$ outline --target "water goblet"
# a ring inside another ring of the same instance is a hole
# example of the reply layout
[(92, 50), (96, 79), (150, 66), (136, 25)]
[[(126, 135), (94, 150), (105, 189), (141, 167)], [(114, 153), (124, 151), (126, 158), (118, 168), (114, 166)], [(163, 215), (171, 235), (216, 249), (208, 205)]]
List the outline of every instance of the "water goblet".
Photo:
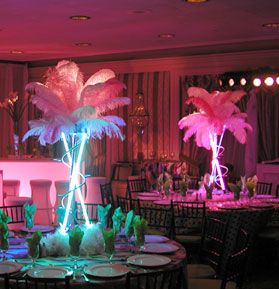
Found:
[(36, 261), (39, 257), (39, 245), (34, 246), (29, 244), (28, 245), (28, 253), (29, 259), (30, 257), (32, 261), (31, 268), (35, 267), (36, 263)]

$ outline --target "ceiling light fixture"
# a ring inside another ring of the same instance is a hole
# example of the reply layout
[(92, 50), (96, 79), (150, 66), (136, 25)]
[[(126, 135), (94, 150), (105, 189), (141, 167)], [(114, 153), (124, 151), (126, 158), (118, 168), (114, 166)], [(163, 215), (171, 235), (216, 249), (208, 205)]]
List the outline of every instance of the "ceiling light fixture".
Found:
[(175, 34), (171, 33), (161, 33), (163, 34), (159, 34), (158, 37), (164, 39), (168, 39), (175, 38)]
[(13, 54), (23, 54), (24, 52), (20, 50), (11, 50), (10, 53)]
[(275, 22), (273, 23), (266, 23), (262, 25), (263, 27), (270, 28), (279, 28), (279, 22)]
[(76, 46), (81, 47), (87, 47), (92, 46), (92, 44), (88, 42), (83, 42), (85, 43), (80, 42), (82, 43), (75, 43)]
[(72, 20), (79, 21), (85, 21), (91, 19), (91, 18), (90, 16), (82, 15), (75, 15), (68, 17)]
[(193, 3), (203, 3), (209, 1), (207, 0), (186, 0), (186, 2)]
[(266, 79), (265, 77), (264, 83), (268, 86), (272, 86), (274, 83), (274, 79), (271, 77), (267, 77)]

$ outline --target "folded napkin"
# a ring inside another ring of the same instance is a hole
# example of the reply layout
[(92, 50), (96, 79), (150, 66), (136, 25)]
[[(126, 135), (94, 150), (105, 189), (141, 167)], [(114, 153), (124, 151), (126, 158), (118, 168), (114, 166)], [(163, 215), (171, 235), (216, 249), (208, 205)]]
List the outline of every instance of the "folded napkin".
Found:
[(103, 228), (102, 232), (104, 241), (105, 249), (105, 253), (112, 255), (114, 252), (115, 247), (114, 249), (115, 238), (116, 234), (114, 229), (108, 230), (104, 230)]
[(246, 182), (246, 187), (248, 191), (248, 195), (249, 197), (253, 197), (254, 193), (256, 190), (258, 179), (256, 175), (255, 176), (248, 178)]
[(57, 220), (58, 224), (62, 224), (64, 220), (64, 217), (66, 212), (66, 208), (65, 208), (61, 206), (60, 206), (57, 208), (56, 209)]
[(129, 211), (126, 217), (124, 232), (125, 232), (125, 236), (128, 238), (132, 236), (133, 234), (133, 224), (134, 218), (135, 214), (134, 216), (134, 211), (132, 210), (130, 211)]
[(84, 232), (78, 226), (73, 228), (72, 228), (69, 234), (69, 239), (70, 251), (70, 255), (75, 256), (79, 256), (80, 252), (80, 245), (82, 241), (84, 234)]
[(3, 250), (8, 250), (9, 246), (8, 240), (9, 234), (9, 229), (6, 223), (4, 222), (0, 222), (0, 249)]
[(145, 235), (147, 231), (148, 225), (147, 221), (143, 218), (139, 217), (141, 216), (136, 215), (134, 218), (133, 225), (135, 236), (135, 245), (138, 246), (143, 246), (145, 241)]
[(0, 209), (0, 222), (2, 222), (6, 224), (11, 221), (11, 218), (5, 213)]
[(120, 207), (116, 208), (112, 217), (113, 225), (113, 229), (116, 235), (120, 230), (122, 225), (122, 223), (125, 219), (125, 217)]
[(29, 238), (27, 239), (28, 247), (28, 253), (29, 257), (34, 258), (38, 258), (39, 256), (39, 245), (42, 238), (42, 233), (39, 231), (37, 231), (32, 234), (31, 238)]
[(32, 229), (34, 225), (34, 215), (36, 211), (37, 206), (36, 205), (36, 204), (29, 205), (28, 203), (25, 203), (23, 207), (24, 209), (24, 215), (26, 222), (26, 226), (28, 229)]
[(107, 227), (107, 219), (109, 211), (111, 208), (111, 204), (109, 204), (105, 207), (104, 207), (100, 205), (97, 206), (97, 213), (99, 221), (100, 222), (102, 227), (105, 228)]

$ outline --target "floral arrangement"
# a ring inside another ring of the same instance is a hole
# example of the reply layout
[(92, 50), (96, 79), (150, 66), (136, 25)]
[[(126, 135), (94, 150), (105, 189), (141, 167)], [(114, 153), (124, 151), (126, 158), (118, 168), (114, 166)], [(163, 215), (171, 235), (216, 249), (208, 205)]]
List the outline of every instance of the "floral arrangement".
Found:
[(253, 197), (254, 194), (256, 190), (258, 179), (256, 175), (254, 175), (254, 176), (247, 179), (246, 183), (246, 187), (248, 191), (248, 195), (249, 197)]
[(228, 183), (228, 186), (231, 192), (232, 191), (234, 194), (234, 198), (235, 200), (239, 200), (240, 196), (240, 193), (242, 189), (242, 186), (241, 181), (236, 182), (238, 183)]
[(10, 95), (6, 98), (5, 98), (3, 102), (0, 102), (0, 108), (2, 108), (8, 113), (11, 118), (13, 122), (14, 130), (14, 132), (17, 136), (18, 132), (18, 124), (26, 108), (27, 104), (27, 102), (20, 103), (18, 100), (19, 100), (18, 96), (18, 92), (15, 91), (8, 94)]

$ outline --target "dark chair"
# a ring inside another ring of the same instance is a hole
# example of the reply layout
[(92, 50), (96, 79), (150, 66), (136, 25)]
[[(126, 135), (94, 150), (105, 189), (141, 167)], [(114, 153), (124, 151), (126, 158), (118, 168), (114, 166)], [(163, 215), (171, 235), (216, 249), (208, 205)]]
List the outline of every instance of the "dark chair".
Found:
[(256, 193), (260, 195), (271, 195), (272, 189), (272, 183), (258, 182), (257, 181)]
[(249, 245), (248, 244), (248, 239), (249, 237), (245, 230), (239, 228), (238, 235), (236, 241), (235, 247), (232, 253), (229, 255), (225, 264), (225, 268), (224, 273), (221, 277), (221, 279), (188, 279), (188, 289), (202, 289), (206, 288), (217, 289), (233, 288), (237, 288), (241, 289), (243, 284), (244, 278), (246, 273), (246, 269), (248, 254)]
[(14, 206), (6, 206), (0, 207), (1, 210), (7, 215), (11, 218), (11, 221), (8, 223), (11, 224), (24, 223), (25, 221), (24, 216), (24, 212), (23, 205), (18, 205)]
[(112, 189), (111, 183), (108, 183), (104, 184), (100, 184), (100, 189), (102, 201), (103, 205), (111, 204), (112, 206), (113, 207), (114, 207), (114, 203)]
[(36, 289), (40, 288), (49, 289), (70, 289), (70, 282), (71, 276), (67, 276), (64, 278), (33, 278), (29, 277), (25, 278), (21, 277), (14, 277), (16, 276), (6, 274), (4, 277), (5, 283), (5, 289)]
[(134, 194), (142, 192), (146, 192), (148, 191), (147, 187), (147, 183), (146, 179), (135, 179), (131, 180), (127, 180), (127, 187), (128, 197), (134, 198), (132, 197), (137, 195)]
[(276, 198), (278, 198), (279, 196), (279, 183), (276, 188)]
[(148, 224), (148, 230), (147, 234), (154, 235), (162, 235), (170, 237), (172, 236), (172, 212), (171, 207), (167, 208), (168, 207), (154, 206), (156, 207), (143, 206), (140, 201), (139, 212), (140, 216), (147, 220)]
[(198, 190), (199, 188), (200, 177), (190, 177), (190, 181), (188, 187), (190, 189)]
[(127, 280), (126, 289), (138, 288), (151, 289), (157, 289), (155, 288), (164, 289), (187, 289), (184, 271), (184, 267), (180, 266), (171, 270), (164, 270), (148, 272), (137, 274), (127, 273)]
[[(204, 222), (206, 208), (205, 206), (205, 202), (190, 202), (184, 201), (186, 202), (181, 202), (171, 203), (173, 218), (173, 231), (174, 239), (183, 244), (184, 245), (190, 245), (199, 246), (201, 242), (202, 234), (202, 230)], [(189, 249), (189, 247), (186, 248)]]
[(199, 264), (190, 264), (187, 266), (188, 276), (190, 278), (212, 278), (216, 276), (219, 272), (220, 267), (224, 248), (227, 229), (227, 222), (225, 222), (215, 218), (206, 217), (204, 224), (199, 255)]
[[(97, 206), (102, 204), (85, 203), (84, 206), (85, 204), (86, 211), (88, 215), (89, 220), (92, 222), (98, 222)], [(76, 203), (76, 220), (79, 221), (84, 222), (85, 220), (82, 208), (81, 203)]]
[(138, 199), (126, 198), (121, 197), (117, 196), (117, 207), (121, 207), (122, 212), (126, 214), (131, 210), (134, 210), (135, 215), (140, 213), (140, 203)]

